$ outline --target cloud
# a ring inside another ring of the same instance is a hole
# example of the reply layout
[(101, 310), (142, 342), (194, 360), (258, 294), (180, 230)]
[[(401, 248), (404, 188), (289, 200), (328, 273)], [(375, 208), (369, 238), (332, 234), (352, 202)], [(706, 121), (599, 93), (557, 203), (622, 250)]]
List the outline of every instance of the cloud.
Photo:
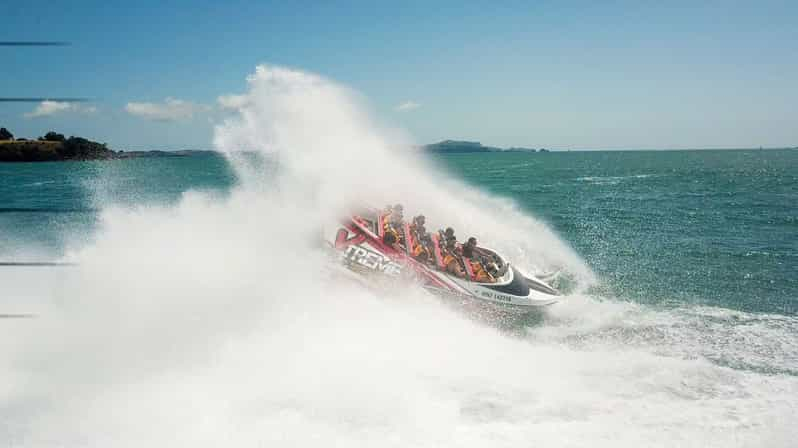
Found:
[(97, 111), (96, 106), (83, 106), (76, 103), (53, 101), (46, 100), (39, 103), (33, 111), (23, 114), (24, 118), (36, 118), (55, 115), (55, 114), (71, 112), (89, 113), (93, 113)]
[(222, 109), (235, 110), (239, 109), (245, 105), (248, 100), (246, 95), (236, 95), (232, 94), (230, 95), (222, 95), (217, 98), (217, 101)]
[(134, 102), (130, 102), (125, 106), (125, 110), (132, 115), (146, 119), (156, 121), (177, 121), (190, 120), (194, 114), (208, 111), (210, 108), (204, 105), (198, 104), (188, 101), (167, 97), (163, 103), (152, 103), (146, 102), (140, 103)]
[(418, 103), (411, 100), (407, 100), (399, 104), (396, 108), (397, 111), (404, 112), (410, 111), (418, 108), (422, 105)]

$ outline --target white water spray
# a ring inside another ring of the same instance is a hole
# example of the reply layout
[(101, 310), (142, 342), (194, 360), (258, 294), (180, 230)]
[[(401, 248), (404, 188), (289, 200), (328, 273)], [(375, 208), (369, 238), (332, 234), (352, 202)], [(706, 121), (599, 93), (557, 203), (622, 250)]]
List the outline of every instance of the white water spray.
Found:
[[(517, 211), (510, 203), (489, 196), (435, 171), (373, 122), (351, 91), (317, 76), (286, 69), (261, 67), (248, 79), (249, 91), (238, 98), (239, 113), (217, 129), (216, 146), (230, 153), (242, 183), (224, 200), (189, 191), (177, 207), (107, 208), (94, 243), (72, 255), (82, 265), (46, 288), (54, 299), (37, 320), (8, 323), (0, 347), (0, 440), (11, 446), (450, 446), (789, 446), (798, 384), (790, 375), (767, 375), (717, 366), (702, 356), (691, 356), (689, 341), (676, 340), (685, 352), (665, 353), (644, 338), (627, 347), (623, 333), (640, 327), (669, 328), (681, 317), (619, 304), (602, 304), (580, 297), (552, 311), (551, 322), (531, 330), (529, 338), (514, 338), (463, 318), (415, 289), (386, 298), (324, 277), (325, 260), (311, 242), (320, 223), (345, 211), (354, 202), (404, 202), (408, 209), (425, 213), (434, 224), (451, 226), (531, 262), (540, 270), (565, 269), (585, 285), (593, 279), (586, 265), (541, 223)], [(237, 150), (255, 150), (270, 154), (265, 172)], [(782, 329), (765, 327), (764, 332), (795, 331), (791, 320)], [(708, 336), (696, 324), (696, 338)], [(787, 369), (796, 366), (784, 352)]]
[[(519, 265), (542, 269), (566, 269), (586, 284), (592, 281), (592, 275), (583, 262), (544, 225), (522, 213), (509, 201), (497, 199), (455, 180), (432, 168), (409, 141), (373, 121), (356, 95), (347, 89), (319, 76), (288, 69), (259, 66), (248, 79), (249, 93), (237, 97), (238, 115), (217, 128), (215, 143), (220, 150), (234, 155), (241, 150), (258, 151), (268, 155), (279, 164), (278, 188), (298, 206), (336, 216), (344, 216), (353, 204), (367, 204), (375, 207), (402, 202), (410, 214), (424, 213), (432, 226), (454, 226), (462, 240), (471, 234), (507, 254)], [(248, 183), (262, 174), (237, 158), (239, 169)], [(270, 174), (266, 182), (275, 186), (275, 178)]]

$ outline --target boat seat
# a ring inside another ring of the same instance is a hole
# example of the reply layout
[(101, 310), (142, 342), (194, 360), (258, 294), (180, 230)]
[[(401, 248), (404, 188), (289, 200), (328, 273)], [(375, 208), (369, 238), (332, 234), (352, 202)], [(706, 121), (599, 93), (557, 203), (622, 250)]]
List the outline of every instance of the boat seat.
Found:
[(405, 223), (403, 227), (405, 239), (405, 245), (406, 253), (411, 257), (413, 253), (413, 249), (415, 246), (415, 241), (414, 239), (408, 223)]
[(385, 218), (386, 218), (385, 214), (379, 214), (377, 220), (377, 233), (381, 241), (384, 237), (385, 229)]

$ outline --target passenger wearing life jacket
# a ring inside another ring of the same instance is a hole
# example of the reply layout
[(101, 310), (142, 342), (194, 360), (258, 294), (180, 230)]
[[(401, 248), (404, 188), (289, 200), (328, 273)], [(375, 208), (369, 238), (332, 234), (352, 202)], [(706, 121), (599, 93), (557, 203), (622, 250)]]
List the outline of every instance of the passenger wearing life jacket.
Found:
[(408, 226), (413, 240), (412, 255), (417, 261), (426, 262), (424, 263), (431, 261), (432, 253), (430, 246), (431, 240), (425, 229), (425, 218), (423, 215), (419, 215), (413, 218), (413, 222)]
[(396, 204), (389, 212), (384, 221), (384, 234), (383, 239), (385, 242), (385, 236), (391, 233), (395, 242), (403, 243), (404, 238), (402, 228), (404, 223), (403, 218), (403, 206), (400, 204)]
[(465, 278), (466, 274), (461, 264), (462, 261), (456, 251), (456, 239), (448, 239), (445, 245), (443, 263), (447, 272), (456, 276), (459, 278)]
[(392, 207), (389, 206), (382, 214), (384, 218), (384, 224), (387, 228), (388, 225), (395, 226), (403, 223), (403, 207), (401, 204), (397, 204)]
[(384, 243), (392, 248), (397, 251), (401, 251), (403, 249), (399, 245), (398, 241), (395, 236), (394, 233), (388, 232), (386, 232), (383, 238)]
[(491, 271), (496, 272), (495, 265), (493, 265), (492, 269), (486, 269), (482, 262), (478, 261), (468, 260), (464, 261), (471, 263), (472, 269), (474, 273), (474, 281), (481, 283), (493, 283), (497, 281)]
[(443, 239), (444, 247), (446, 247), (450, 244), (452, 244), (456, 246), (456, 238), (455, 233), (453, 228), (449, 227), (447, 227), (443, 234)]
[(496, 272), (498, 271), (494, 263), (491, 267), (494, 269), (486, 268), (485, 262), (474, 252), (477, 247), (477, 241), (475, 237), (470, 237), (462, 247), (463, 262), (470, 263), (471, 269), (474, 274), (474, 281), (482, 283), (494, 283), (496, 280), (491, 271)]
[(410, 225), (410, 229), (414, 236), (419, 238), (426, 234), (425, 221), (425, 215), (419, 215), (414, 217)]
[(418, 242), (417, 242), (412, 250), (412, 254), (413, 258), (420, 262), (425, 263), (431, 262), (431, 253), (427, 245), (427, 240), (423, 240)]
[(414, 250), (414, 256), (417, 260), (425, 263), (429, 265), (434, 267), (436, 264), (434, 248), (434, 243), (430, 234), (426, 232), (420, 241), (421, 245), (417, 245), (416, 250)]

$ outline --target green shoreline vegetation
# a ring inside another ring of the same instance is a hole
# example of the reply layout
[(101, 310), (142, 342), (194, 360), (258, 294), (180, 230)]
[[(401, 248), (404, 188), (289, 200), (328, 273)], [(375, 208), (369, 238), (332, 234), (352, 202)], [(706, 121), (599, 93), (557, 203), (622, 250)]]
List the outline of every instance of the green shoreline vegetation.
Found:
[(62, 134), (51, 131), (35, 140), (22, 139), (15, 139), (12, 133), (5, 128), (0, 128), (0, 161), (9, 162), (54, 161), (77, 160), (93, 160), (114, 158), (117, 153), (107, 147), (106, 143), (99, 143), (81, 137), (71, 136), (67, 138)]
[(72, 136), (68, 137), (52, 131), (34, 140), (22, 138), (15, 139), (12, 133), (5, 128), (0, 128), (0, 162), (36, 162), (69, 161), (107, 160), (146, 157), (180, 157), (208, 151), (183, 150), (179, 151), (116, 151), (109, 148), (106, 143), (99, 143), (82, 137)]

